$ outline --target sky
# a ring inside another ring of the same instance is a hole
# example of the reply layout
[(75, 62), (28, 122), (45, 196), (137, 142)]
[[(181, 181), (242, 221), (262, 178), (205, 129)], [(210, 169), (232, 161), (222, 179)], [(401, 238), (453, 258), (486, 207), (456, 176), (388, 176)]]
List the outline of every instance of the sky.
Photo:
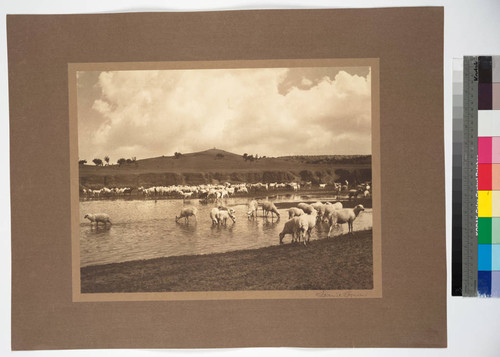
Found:
[(313, 155), (342, 155), (371, 154), (371, 75), (369, 67), (334, 68), (330, 67), (311, 67), (307, 68), (288, 68), (114, 71), (102, 72), (93, 71), (77, 72), (77, 89), (79, 158), (91, 162), (93, 158), (109, 156), (111, 164), (120, 158), (170, 156), (176, 152), (187, 153), (216, 148), (239, 154), (247, 153), (262, 156)]

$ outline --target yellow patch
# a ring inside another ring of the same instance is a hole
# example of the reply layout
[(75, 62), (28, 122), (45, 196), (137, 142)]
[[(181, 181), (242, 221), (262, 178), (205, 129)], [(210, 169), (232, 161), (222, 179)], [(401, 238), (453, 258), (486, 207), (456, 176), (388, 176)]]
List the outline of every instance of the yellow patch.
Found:
[(492, 191), (478, 191), (478, 217), (492, 217)]

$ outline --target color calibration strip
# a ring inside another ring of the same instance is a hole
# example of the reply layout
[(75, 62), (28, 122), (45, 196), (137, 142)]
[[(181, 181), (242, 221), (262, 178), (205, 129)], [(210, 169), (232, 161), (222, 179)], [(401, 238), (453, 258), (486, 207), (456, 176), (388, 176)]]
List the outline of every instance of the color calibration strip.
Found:
[(486, 297), (500, 297), (500, 57), (479, 56), (478, 110), (478, 139), (477, 143), (478, 153), (477, 167), (478, 199), (477, 227), (478, 239), (478, 295)]
[(462, 296), (462, 160), (463, 138), (463, 59), (453, 59), (453, 114), (453, 151), (452, 192), (452, 271), (451, 290), (452, 296)]

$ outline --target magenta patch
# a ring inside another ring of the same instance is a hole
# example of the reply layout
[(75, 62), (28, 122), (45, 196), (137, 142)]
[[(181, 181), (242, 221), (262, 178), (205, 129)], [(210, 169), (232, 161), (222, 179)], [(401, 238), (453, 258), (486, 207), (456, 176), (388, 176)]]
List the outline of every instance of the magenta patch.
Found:
[(492, 163), (492, 137), (478, 137), (478, 163)]

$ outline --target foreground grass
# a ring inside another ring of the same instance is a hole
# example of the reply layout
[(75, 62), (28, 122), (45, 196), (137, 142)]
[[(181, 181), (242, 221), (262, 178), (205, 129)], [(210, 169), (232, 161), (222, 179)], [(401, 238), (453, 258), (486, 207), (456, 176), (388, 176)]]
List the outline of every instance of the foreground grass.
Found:
[(206, 291), (265, 290), (320, 290), (371, 289), (373, 285), (372, 230), (366, 230), (311, 242), (307, 247), (297, 244), (287, 244), (256, 249), (205, 255), (171, 257), (94, 266), (81, 268), (81, 293), (130, 292)]

